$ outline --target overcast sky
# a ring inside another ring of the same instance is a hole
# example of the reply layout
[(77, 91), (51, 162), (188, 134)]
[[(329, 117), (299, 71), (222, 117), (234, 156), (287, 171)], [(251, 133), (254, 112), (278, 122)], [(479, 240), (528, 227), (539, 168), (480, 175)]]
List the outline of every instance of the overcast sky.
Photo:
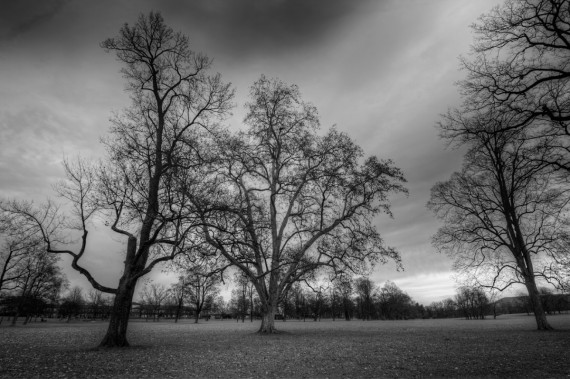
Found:
[[(104, 154), (98, 139), (107, 133), (110, 115), (128, 104), (119, 63), (99, 47), (100, 42), (115, 35), (125, 22), (134, 23), (141, 12), (160, 11), (169, 26), (189, 36), (192, 48), (214, 58), (214, 69), (235, 86), (237, 94), (235, 116), (228, 121), (231, 127), (239, 127), (249, 86), (262, 74), (299, 85), (304, 99), (317, 105), (323, 130), (335, 125), (355, 139), (369, 155), (392, 159), (403, 171), (408, 181), (409, 197), (393, 197), (394, 219), (378, 218), (378, 228), (387, 243), (401, 251), (405, 271), (396, 272), (394, 263), (377, 268), (371, 278), (381, 285), (386, 280), (393, 281), (417, 301), (426, 304), (453, 295), (455, 291), (450, 259), (437, 253), (429, 243), (439, 224), (426, 208), (431, 185), (446, 178), (461, 165), (461, 152), (446, 150), (435, 126), (440, 114), (459, 103), (455, 82), (463, 76), (458, 67), (458, 55), (468, 53), (472, 37), (469, 25), (501, 1), (493, 0), (238, 0), (120, 1), (12, 0), (3, 2), (0, 19), (0, 197), (41, 200), (53, 195), (51, 184), (62, 177), (61, 160), (64, 155), (98, 158)], [(99, 228), (92, 232), (86, 264), (104, 284), (114, 286), (118, 283), (122, 249)], [(68, 271), (72, 284), (88, 285), (79, 275)], [(157, 281), (164, 280), (159, 272), (153, 275)]]

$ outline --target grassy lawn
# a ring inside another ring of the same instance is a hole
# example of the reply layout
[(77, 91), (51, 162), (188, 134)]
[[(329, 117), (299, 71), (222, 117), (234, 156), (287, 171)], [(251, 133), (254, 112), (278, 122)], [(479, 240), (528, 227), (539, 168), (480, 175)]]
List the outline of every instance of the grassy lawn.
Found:
[(495, 319), (472, 321), (463, 320), (359, 321), (297, 321), (277, 322), (278, 328), (286, 333), (269, 336), (255, 335), (259, 322), (212, 321), (199, 323), (163, 321), (156, 323), (133, 320), (129, 326), (130, 349), (94, 350), (105, 331), (107, 323), (78, 321), (68, 324), (54, 320), (22, 326), (10, 327), (6, 321), (0, 326), (0, 377), (46, 378), (51, 377), (166, 377), (288, 377), (292, 378), (383, 377), (520, 377), (537, 378), (570, 377), (570, 314), (548, 317), (556, 330), (552, 332), (534, 331), (534, 317), (523, 315), (503, 315)]

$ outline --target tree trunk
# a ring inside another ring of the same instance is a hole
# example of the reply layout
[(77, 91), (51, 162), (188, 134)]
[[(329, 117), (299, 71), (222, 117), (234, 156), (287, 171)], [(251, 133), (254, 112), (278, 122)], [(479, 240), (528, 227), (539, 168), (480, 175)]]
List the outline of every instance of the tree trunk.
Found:
[(183, 304), (183, 300), (181, 298), (178, 302), (175, 318), (175, 323), (177, 323), (180, 317), (181, 312)]
[(526, 285), (529, 295), (531, 305), (536, 321), (538, 330), (551, 330), (553, 329), (548, 322), (546, 316), (544, 309), (542, 305), (536, 284), (533, 277), (526, 279)]
[(262, 322), (258, 333), (264, 334), (268, 334), (277, 333), (275, 326), (275, 307), (271, 305), (266, 305), (262, 307)]
[(250, 290), (250, 297), (249, 295), (250, 301), (250, 322), (253, 322), (253, 290)]
[(18, 309), (14, 315), (13, 315), (12, 319), (11, 326), (15, 326), (18, 318), (19, 316), (19, 311)]
[(136, 280), (131, 283), (130, 284), (126, 278), (122, 278), (111, 311), (109, 325), (105, 336), (99, 345), (99, 347), (128, 347), (129, 345), (126, 336), (127, 329)]

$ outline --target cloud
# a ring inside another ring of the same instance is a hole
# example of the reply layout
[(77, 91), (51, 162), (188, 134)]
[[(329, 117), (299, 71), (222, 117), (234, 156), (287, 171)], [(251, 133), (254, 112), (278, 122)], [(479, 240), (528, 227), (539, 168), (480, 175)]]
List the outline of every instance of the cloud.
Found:
[(62, 177), (61, 161), (64, 155), (72, 155), (81, 154), (88, 157), (99, 153), (102, 148), (97, 142), (99, 134), (97, 130), (90, 130), (84, 126), (89, 126), (89, 121), (83, 115), (83, 109), (74, 107), (69, 104), (61, 104), (53, 99), (44, 103), (31, 95), (32, 104), (21, 104), (14, 109), (0, 111), (0, 176), (2, 180), (2, 196), (42, 200), (47, 196), (53, 196), (49, 186)]
[[(299, 0), (246, 0), (236, 1), (214, 0), (198, 0), (192, 1), (155, 2), (156, 8), (161, 9), (165, 15), (176, 20), (192, 18), (191, 28), (208, 40), (223, 44), (226, 52), (236, 56), (248, 57), (268, 53), (280, 55), (285, 54), (292, 49), (312, 48), (315, 44), (327, 37), (335, 29), (341, 29), (354, 13), (374, 3), (382, 4), (371, 0), (357, 2), (350, 0), (330, 0), (326, 2)], [(194, 35), (190, 38), (200, 39)]]
[(453, 273), (449, 271), (445, 271), (441, 272), (434, 272), (422, 274), (395, 279), (393, 281), (396, 285), (409, 294), (413, 300), (426, 305), (434, 301), (439, 301), (449, 297), (453, 297), (455, 293), (456, 287), (452, 279), (451, 280)]
[(45, 0), (39, 1), (27, 0), (21, 1), (11, 1), (3, 2), (0, 22), (4, 26), (0, 30), (0, 41), (11, 40), (50, 21), (55, 15), (59, 13), (69, 0)]

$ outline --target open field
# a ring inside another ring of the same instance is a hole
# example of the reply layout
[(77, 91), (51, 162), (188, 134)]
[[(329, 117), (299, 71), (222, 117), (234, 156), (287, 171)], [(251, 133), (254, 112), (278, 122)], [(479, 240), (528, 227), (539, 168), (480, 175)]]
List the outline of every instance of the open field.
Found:
[(56, 321), (11, 327), (5, 321), (0, 327), (0, 377), (134, 377), (224, 377), (289, 377), (294, 378), (335, 377), (520, 377), (537, 378), (570, 377), (570, 314), (549, 317), (550, 322), (557, 330), (550, 332), (534, 331), (534, 318), (526, 315), (505, 315), (492, 319), (472, 321), (462, 320), (360, 321), (278, 322), (277, 327), (286, 333), (268, 336), (254, 334), (260, 322), (210, 321), (196, 325), (186, 320), (177, 324), (170, 321), (156, 323), (133, 320), (130, 325), (129, 339), (132, 347), (127, 349), (94, 350), (104, 333), (107, 323), (78, 321), (68, 324)]

